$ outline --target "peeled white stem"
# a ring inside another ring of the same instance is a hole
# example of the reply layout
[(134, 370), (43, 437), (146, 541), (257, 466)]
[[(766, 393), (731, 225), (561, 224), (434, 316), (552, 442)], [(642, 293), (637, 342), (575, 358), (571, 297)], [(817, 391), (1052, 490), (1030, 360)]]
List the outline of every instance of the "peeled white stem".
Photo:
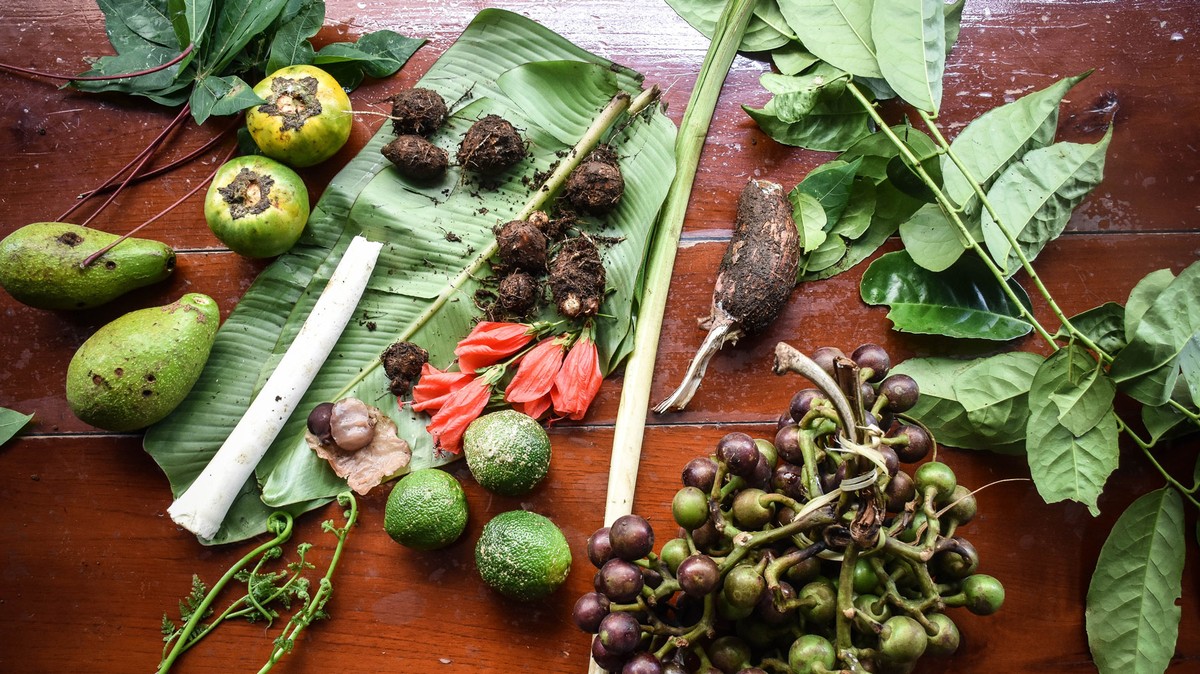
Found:
[(696, 392), (705, 374), (708, 365), (712, 358), (726, 342), (735, 341), (741, 334), (732, 319), (727, 317), (727, 320), (716, 321), (692, 360), (680, 386), (667, 398), (654, 408), (655, 413), (662, 413), (684, 409)]
[(204, 540), (210, 540), (216, 535), (236, 497), (299, 403), (353, 315), (378, 259), (382, 244), (355, 237), (347, 249), (324, 290), (289, 348), (253, 402), (207, 466), (190, 487), (167, 510), (174, 521)]

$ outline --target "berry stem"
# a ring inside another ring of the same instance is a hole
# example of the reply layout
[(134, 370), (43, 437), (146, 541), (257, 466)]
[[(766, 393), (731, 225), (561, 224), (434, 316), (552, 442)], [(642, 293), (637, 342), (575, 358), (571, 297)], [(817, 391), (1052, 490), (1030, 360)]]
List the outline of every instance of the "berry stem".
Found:
[(0, 63), (0, 70), (5, 70), (16, 73), (65, 81), (106, 81), (139, 77), (161, 71), (183, 61), (194, 49), (194, 44), (189, 44), (181, 53), (163, 64), (135, 72), (113, 75), (81, 76), (69, 76)]

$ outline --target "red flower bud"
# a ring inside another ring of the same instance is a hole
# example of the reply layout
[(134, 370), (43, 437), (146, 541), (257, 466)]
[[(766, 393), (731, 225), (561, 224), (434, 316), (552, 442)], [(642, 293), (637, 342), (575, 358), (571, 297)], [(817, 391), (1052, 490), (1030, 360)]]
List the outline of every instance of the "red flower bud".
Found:
[(450, 394), (464, 387), (468, 382), (474, 378), (473, 374), (461, 372), (443, 372), (426, 362), (422, 367), (421, 376), (413, 391), (413, 399), (412, 408), (417, 411), (438, 410), (444, 405)]
[(568, 352), (558, 373), (555, 377), (551, 395), (555, 412), (571, 419), (578, 420), (583, 417), (599, 389), (603, 378), (600, 368), (597, 347), (586, 332)]
[(435, 413), (427, 426), (427, 430), (433, 438), (435, 447), (457, 454), (462, 450), (462, 438), (468, 425), (481, 414), (490, 399), (491, 385), (482, 378), (473, 378), (462, 387), (450, 394), (440, 409)]
[(473, 373), (477, 370), (497, 363), (517, 353), (534, 338), (533, 329), (529, 325), (517, 323), (483, 321), (478, 323), (468, 336), (458, 343), (455, 350), (460, 370), (466, 373)]

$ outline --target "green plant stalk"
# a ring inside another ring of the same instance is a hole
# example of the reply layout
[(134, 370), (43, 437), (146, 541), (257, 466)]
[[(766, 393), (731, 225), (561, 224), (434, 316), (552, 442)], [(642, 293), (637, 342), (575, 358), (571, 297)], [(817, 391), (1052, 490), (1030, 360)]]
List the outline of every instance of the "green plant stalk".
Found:
[(840, 654), (852, 648), (851, 635), (851, 617), (854, 613), (853, 596), (854, 573), (859, 554), (858, 546), (852, 542), (845, 549), (839, 576), (839, 581), (837, 595), (837, 611), (835, 616), (836, 626), (836, 652)]
[[(943, 135), (933, 119), (926, 112), (918, 110), (919, 115), (931, 132), (936, 142), (959, 170), (965, 178), (1006, 239), (1037, 290), (1061, 324), (1073, 337), (1098, 354), (1106, 361), (1111, 361), (1112, 357), (1072, 325), (1069, 319), (1059, 306), (1021, 248), (1009, 227), (1003, 223), (983, 188), (959, 158)], [(977, 253), (983, 256), (984, 252), (975, 246)]]
[[(975, 250), (991, 273), (999, 279), (1003, 279), (1003, 274), (987, 254), (978, 247), (968, 229), (959, 216), (957, 208), (925, 170), (919, 161), (879, 114), (873, 105), (851, 81), (846, 87), (873, 120), (897, 148), (905, 162), (933, 193), (937, 201), (957, 228), (963, 239), (965, 248)], [(1022, 317), (1026, 319), (1044, 340), (1056, 348), (1057, 346), (1052, 336), (1023, 304), (1007, 283), (1002, 281), (1000, 285), (1013, 304), (1018, 307)]]
[(723, 83), (735, 56), (757, 0), (727, 0), (681, 122), (675, 146), (677, 170), (668, 192), (654, 232), (648, 259), (643, 293), (636, 323), (633, 349), (626, 366), (620, 406), (616, 417), (604, 517), (605, 525), (631, 512), (634, 493), (663, 317), (678, 244), (701, 153)]
[(318, 590), (302, 612), (292, 616), (279, 638), (266, 664), (259, 670), (259, 674), (269, 671), (281, 658), (292, 650), (295, 640), (312, 621), (323, 608), (332, 591), (332, 578), (343, 552), (346, 540), (358, 517), (358, 504), (352, 492), (344, 492), (338, 496), (338, 503), (349, 505), (349, 511), (346, 515), (346, 524), (340, 528), (334, 528), (330, 525), (329, 529), (336, 535), (338, 541), (324, 576), (320, 579)]
[[(535, 211), (542, 209), (559, 190), (566, 181), (570, 174), (599, 143), (608, 129), (627, 111), (631, 116), (642, 111), (658, 98), (660, 92), (657, 87), (651, 87), (632, 100), (629, 95), (623, 92), (614, 97), (595, 119), (567, 156), (554, 170), (541, 187), (535, 190), (515, 219), (526, 219)], [(438, 297), (397, 337), (397, 341), (407, 341), (444, 307), (446, 303), (453, 299), (464, 285), (478, 274), (498, 250), (498, 243), (494, 239), (481, 250), (470, 264), (450, 281)], [(382, 363), (377, 359), (365, 367), (334, 396), (334, 400), (343, 398)]]
[(186, 648), (192, 634), (207, 612), (218, 595), (240, 570), (261, 554), (286, 542), (292, 535), (294, 518), (288, 513), (281, 511), (270, 516), (281, 515), (284, 522), (283, 529), (271, 540), (259, 546), (244, 556), (228, 569), (225, 573), (211, 588), (182, 629), (173, 648), (160, 664), (157, 674), (164, 674), (170, 670), (174, 663)]

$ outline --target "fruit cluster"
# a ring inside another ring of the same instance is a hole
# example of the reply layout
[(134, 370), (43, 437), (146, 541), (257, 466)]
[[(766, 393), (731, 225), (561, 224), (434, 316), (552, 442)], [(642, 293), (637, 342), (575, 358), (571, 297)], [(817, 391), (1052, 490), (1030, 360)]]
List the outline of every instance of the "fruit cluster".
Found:
[(736, 431), (721, 438), (713, 455), (691, 460), (682, 471), (683, 486), (673, 498), (672, 514), (681, 531), (654, 553), (654, 533), (645, 518), (628, 514), (589, 537), (587, 553), (596, 568), (595, 591), (581, 596), (574, 607), (575, 624), (593, 635), (592, 656), (604, 670), (636, 674), (695, 672), (754, 674), (767, 671), (812, 674), (839, 671), (908, 673), (923, 654), (946, 655), (956, 651), (961, 637), (946, 608), (964, 606), (974, 614), (989, 615), (1001, 607), (1005, 590), (995, 578), (978, 573), (978, 552), (957, 531), (976, 514), (976, 500), (944, 462), (925, 461), (910, 474), (900, 466), (924, 461), (936, 444), (923, 427), (903, 421), (903, 413), (918, 401), (917, 383), (905, 375), (887, 376), (891, 361), (881, 346), (863, 345), (848, 359), (838, 349), (822, 348), (810, 359), (783, 343), (776, 350), (775, 371), (801, 373), (817, 386), (796, 392), (772, 443)]

